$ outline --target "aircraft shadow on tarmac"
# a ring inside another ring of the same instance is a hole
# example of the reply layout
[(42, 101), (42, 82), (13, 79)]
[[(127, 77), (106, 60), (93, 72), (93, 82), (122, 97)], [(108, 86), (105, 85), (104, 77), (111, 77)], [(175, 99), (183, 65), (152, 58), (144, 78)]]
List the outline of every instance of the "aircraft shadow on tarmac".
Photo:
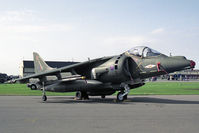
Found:
[(193, 101), (189, 100), (191, 101), (183, 100), (169, 99), (162, 98), (158, 98), (144, 97), (137, 97), (129, 99), (132, 101), (130, 102), (136, 102), (136, 103), (140, 102), (145, 103), (155, 103), (170, 104), (199, 104), (199, 101)]
[(185, 100), (181, 100), (171, 99), (161, 98), (145, 97), (137, 97), (127, 98), (129, 99), (123, 102), (117, 102), (115, 98), (108, 98), (104, 99), (98, 98), (91, 98), (88, 100), (75, 100), (74, 97), (49, 97), (49, 100), (45, 102), (48, 103), (59, 103), (74, 104), (83, 103), (96, 104), (100, 103), (109, 104), (125, 104), (142, 103), (152, 103), (169, 104), (199, 104), (199, 101), (195, 101), (189, 100), (191, 101)]

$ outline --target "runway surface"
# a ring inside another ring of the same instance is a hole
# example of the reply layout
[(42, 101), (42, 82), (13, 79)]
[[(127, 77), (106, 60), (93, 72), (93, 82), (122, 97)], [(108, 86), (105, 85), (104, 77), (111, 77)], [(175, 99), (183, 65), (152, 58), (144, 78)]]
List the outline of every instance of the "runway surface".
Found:
[(90, 100), (82, 101), (77, 101), (73, 100), (73, 97), (61, 97), (49, 96), (47, 102), (45, 103), (41, 101), (41, 97), (35, 96), (0, 96), (0, 132), (3, 133), (81, 133), (151, 133), (195, 133), (199, 131), (199, 95), (179, 96), (167, 96), (130, 96), (128, 100), (122, 103), (115, 103), (115, 96), (111, 96), (106, 99), (102, 99), (99, 97), (91, 98)]

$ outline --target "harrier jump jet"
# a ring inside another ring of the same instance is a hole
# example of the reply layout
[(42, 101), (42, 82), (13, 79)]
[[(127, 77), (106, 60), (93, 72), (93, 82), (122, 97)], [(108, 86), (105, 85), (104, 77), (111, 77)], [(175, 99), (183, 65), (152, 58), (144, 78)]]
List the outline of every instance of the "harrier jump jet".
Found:
[[(60, 68), (52, 68), (47, 65), (41, 57), (37, 53), (33, 53), (34, 58), (35, 74), (16, 80), (21, 83), (28, 83), (29, 79), (36, 78), (40, 80), (36, 83), (43, 92), (42, 98), (43, 102), (47, 100), (46, 91), (57, 92), (76, 92), (76, 99), (87, 99), (91, 96), (100, 96), (104, 99), (106, 95), (111, 95), (117, 91), (118, 91), (117, 98), (118, 101), (122, 101), (127, 98), (130, 89), (134, 89), (138, 87), (143, 86), (145, 79), (150, 77), (162, 75), (181, 70), (190, 69), (195, 67), (195, 62), (187, 59), (183, 56), (173, 56), (169, 57), (148, 47), (144, 46), (138, 46), (127, 51), (119, 55), (112, 56), (99, 58), (75, 64)], [(48, 80), (48, 76), (53, 76), (57, 78), (53, 80)], [(63, 77), (62, 74), (67, 72), (71, 75)]]

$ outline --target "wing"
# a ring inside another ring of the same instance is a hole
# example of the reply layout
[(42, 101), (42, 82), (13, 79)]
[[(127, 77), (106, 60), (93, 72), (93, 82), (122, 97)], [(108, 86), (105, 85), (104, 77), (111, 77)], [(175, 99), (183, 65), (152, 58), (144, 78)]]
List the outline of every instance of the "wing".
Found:
[(16, 79), (16, 82), (22, 83), (26, 83), (30, 81), (28, 80), (32, 78), (37, 78), (41, 79), (46, 76), (51, 76), (56, 75), (56, 76), (60, 74), (62, 72), (71, 72), (75, 74), (78, 74), (76, 73), (75, 72), (83, 68), (86, 68), (92, 66), (97, 63), (100, 62), (104, 62), (110, 59), (111, 58), (113, 57), (102, 57), (104, 58), (99, 58), (92, 60), (87, 61), (75, 64), (60, 68), (56, 69), (56, 68), (48, 70), (38, 73), (28, 76), (27, 76), (23, 78)]

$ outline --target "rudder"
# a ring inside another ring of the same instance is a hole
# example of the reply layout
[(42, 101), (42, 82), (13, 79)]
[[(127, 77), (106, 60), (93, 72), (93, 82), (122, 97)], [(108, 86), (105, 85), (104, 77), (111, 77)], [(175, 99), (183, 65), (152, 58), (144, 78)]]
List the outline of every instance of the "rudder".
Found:
[(34, 52), (33, 51), (34, 65), (35, 73), (39, 73), (53, 69), (54, 68), (49, 67), (46, 63), (40, 56), (38, 53)]

